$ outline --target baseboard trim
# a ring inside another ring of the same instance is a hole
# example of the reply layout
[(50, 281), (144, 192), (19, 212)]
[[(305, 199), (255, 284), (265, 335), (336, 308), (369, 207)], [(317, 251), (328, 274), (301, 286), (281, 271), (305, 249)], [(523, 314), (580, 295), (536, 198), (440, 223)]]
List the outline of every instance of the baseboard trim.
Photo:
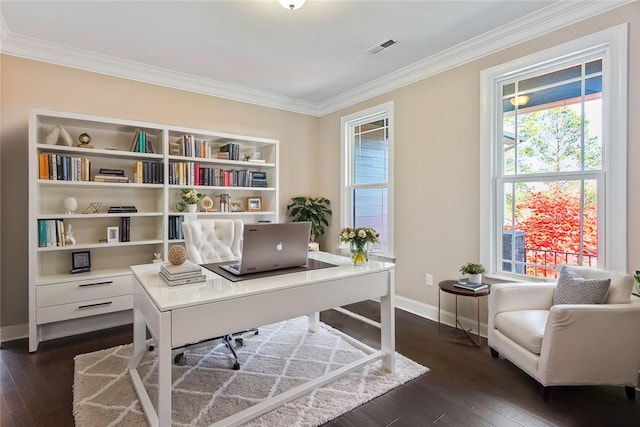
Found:
[(2, 327), (0, 327), (0, 343), (7, 342), (28, 337), (28, 323), (13, 325)]
[[(438, 322), (438, 307), (409, 298), (397, 295), (395, 297), (396, 308), (400, 309), (435, 322)], [(440, 323), (453, 327), (455, 327), (455, 314), (442, 309)], [(477, 324), (477, 319), (472, 319), (459, 314), (458, 318), (465, 326), (473, 328), (474, 335)], [(486, 323), (480, 323), (480, 335), (486, 338), (487, 334), (487, 327)]]

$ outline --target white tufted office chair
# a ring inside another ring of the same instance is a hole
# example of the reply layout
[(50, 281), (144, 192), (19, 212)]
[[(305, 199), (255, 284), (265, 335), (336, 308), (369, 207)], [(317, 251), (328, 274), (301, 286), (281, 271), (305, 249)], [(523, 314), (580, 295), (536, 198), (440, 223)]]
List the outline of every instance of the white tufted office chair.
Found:
[[(241, 257), (241, 248), (244, 225), (242, 221), (237, 219), (202, 219), (184, 222), (182, 226), (187, 257), (191, 261), (197, 264), (204, 264), (235, 260)], [(240, 366), (237, 354), (234, 349), (234, 345), (242, 346), (242, 335), (248, 333), (258, 334), (258, 329), (251, 330), (220, 337), (225, 341), (227, 346), (234, 356), (234, 362), (233, 369), (237, 370)], [(179, 365), (184, 359), (184, 352), (175, 355), (174, 361)]]
[(241, 247), (243, 231), (244, 226), (242, 221), (237, 219), (204, 219), (184, 222), (182, 226), (185, 242), (185, 246), (188, 259), (197, 264), (213, 263), (232, 260), (240, 258), (241, 254)]

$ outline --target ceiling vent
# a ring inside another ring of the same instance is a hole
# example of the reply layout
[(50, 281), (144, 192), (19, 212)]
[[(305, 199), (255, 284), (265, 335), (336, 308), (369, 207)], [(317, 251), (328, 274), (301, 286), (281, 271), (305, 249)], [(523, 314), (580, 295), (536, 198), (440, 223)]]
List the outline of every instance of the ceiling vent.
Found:
[(374, 55), (379, 53), (385, 49), (395, 44), (397, 42), (389, 38), (389, 40), (379, 43), (368, 49), (365, 51), (367, 52)]

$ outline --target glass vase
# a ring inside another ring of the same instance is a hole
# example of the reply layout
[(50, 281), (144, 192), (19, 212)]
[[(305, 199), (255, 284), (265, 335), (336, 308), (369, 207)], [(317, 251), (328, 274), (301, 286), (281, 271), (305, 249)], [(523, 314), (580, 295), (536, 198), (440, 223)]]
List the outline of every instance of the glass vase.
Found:
[(350, 241), (350, 251), (352, 263), (354, 265), (363, 265), (368, 263), (369, 259), (369, 251), (370, 247), (369, 243), (358, 243), (354, 241)]

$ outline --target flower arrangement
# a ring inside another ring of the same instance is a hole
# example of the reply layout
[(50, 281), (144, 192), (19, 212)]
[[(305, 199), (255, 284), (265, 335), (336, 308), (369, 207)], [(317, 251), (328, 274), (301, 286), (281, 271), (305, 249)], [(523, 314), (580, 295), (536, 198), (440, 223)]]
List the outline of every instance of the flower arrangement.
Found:
[(374, 243), (378, 242), (379, 233), (375, 229), (366, 227), (353, 229), (346, 226), (340, 233), (340, 238), (342, 242), (349, 243), (353, 242), (356, 246), (363, 247), (367, 243)]
[(182, 189), (180, 195), (181, 199), (187, 204), (197, 204), (199, 200), (203, 198), (204, 194), (198, 192), (197, 190), (193, 189)]
[(638, 290), (633, 292), (632, 291), (633, 295), (640, 297), (640, 270), (636, 270), (634, 276), (633, 274), (634, 279), (637, 289)]
[(367, 244), (372, 244), (378, 242), (379, 233), (375, 229), (367, 227), (358, 228), (354, 229), (346, 226), (339, 234), (341, 241), (350, 244), (350, 249), (352, 262), (354, 265), (365, 264), (368, 262), (369, 257)]

